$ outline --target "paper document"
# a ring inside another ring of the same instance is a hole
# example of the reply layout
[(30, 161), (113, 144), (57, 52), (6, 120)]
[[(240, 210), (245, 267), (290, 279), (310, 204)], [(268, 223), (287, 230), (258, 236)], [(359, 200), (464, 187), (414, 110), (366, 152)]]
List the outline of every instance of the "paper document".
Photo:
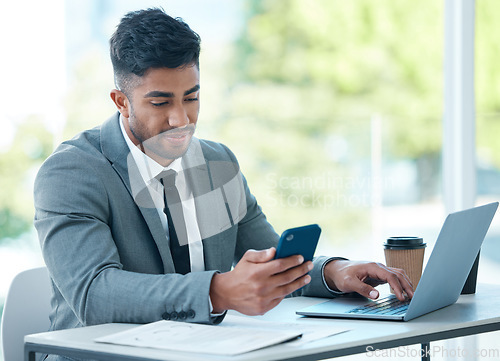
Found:
[(284, 344), (291, 347), (347, 331), (346, 329), (307, 323), (280, 323), (265, 321), (248, 317), (232, 315), (228, 315), (220, 325), (207, 325), (170, 321), (160, 321), (140, 326), (121, 332), (95, 339), (96, 342), (108, 343), (140, 347), (145, 347), (178, 351), (224, 355), (229, 356), (248, 352), (289, 341)]
[(239, 327), (225, 327), (170, 321), (160, 321), (136, 327), (129, 330), (98, 338), (94, 340), (99, 342), (141, 347), (146, 347), (179, 351), (225, 355), (234, 355), (251, 351), (283, 342), (299, 337), (302, 333), (295, 331), (290, 331), (262, 329), (257, 330)]
[(332, 327), (331, 323), (325, 324), (313, 323), (311, 319), (303, 320), (301, 319), (297, 322), (274, 322), (261, 320), (257, 318), (233, 315), (227, 315), (226, 317), (220, 326), (227, 327), (232, 327), (237, 325), (249, 329), (253, 328), (257, 329), (264, 328), (268, 330), (272, 329), (276, 331), (283, 330), (293, 330), (301, 333), (302, 337), (293, 340), (286, 343), (285, 345), (290, 347), (297, 346), (313, 341), (331, 336), (349, 331), (349, 329), (338, 327)]

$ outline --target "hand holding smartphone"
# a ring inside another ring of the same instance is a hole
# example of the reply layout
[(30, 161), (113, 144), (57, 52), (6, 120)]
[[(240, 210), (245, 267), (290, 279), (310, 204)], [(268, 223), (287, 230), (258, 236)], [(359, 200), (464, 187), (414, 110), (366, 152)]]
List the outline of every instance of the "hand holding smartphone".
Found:
[(285, 230), (282, 234), (279, 241), (276, 252), (275, 259), (288, 257), (294, 255), (302, 255), (304, 258), (304, 262), (308, 261), (312, 261), (314, 254), (321, 232), (321, 228), (316, 224), (312, 224), (306, 226), (298, 227)]

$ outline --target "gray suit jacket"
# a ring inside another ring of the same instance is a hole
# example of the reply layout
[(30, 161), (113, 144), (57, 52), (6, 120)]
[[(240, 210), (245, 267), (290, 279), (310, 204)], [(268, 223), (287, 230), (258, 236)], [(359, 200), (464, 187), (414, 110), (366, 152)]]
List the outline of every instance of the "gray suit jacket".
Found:
[[(35, 220), (44, 259), (49, 270), (53, 288), (51, 330), (64, 329), (111, 322), (145, 323), (159, 320), (163, 317), (178, 318), (191, 322), (214, 323), (221, 322), (223, 317), (211, 317), (208, 300), (211, 280), (215, 272), (228, 272), (248, 249), (263, 249), (276, 245), (279, 237), (267, 221), (241, 174), (235, 157), (227, 147), (217, 143), (196, 139), (183, 160), (193, 190), (203, 242), (206, 271), (189, 273), (185, 275), (175, 274), (171, 252), (157, 212), (144, 188), (119, 126), (118, 113), (100, 126), (81, 133), (71, 140), (61, 144), (42, 166), (36, 178), (34, 192), (36, 213)], [(315, 268), (311, 273), (313, 282), (296, 293), (326, 297), (332, 296), (325, 286), (320, 274), (327, 257), (315, 258)]]

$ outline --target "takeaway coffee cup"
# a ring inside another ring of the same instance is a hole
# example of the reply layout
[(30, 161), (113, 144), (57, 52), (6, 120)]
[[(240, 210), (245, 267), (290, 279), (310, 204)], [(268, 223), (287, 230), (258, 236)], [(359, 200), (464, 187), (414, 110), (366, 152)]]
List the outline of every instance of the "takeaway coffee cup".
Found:
[[(413, 285), (414, 289), (416, 289), (422, 273), (424, 254), (426, 245), (421, 237), (408, 237), (392, 237), (387, 239), (386, 243), (384, 243), (384, 252), (387, 266), (391, 267), (404, 269)], [(392, 287), (390, 292), (393, 292)]]

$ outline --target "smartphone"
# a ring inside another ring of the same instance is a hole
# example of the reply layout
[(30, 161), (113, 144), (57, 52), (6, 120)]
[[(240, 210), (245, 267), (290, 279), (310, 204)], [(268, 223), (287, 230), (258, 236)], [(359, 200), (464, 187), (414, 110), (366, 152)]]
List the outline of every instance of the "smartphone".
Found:
[(311, 261), (313, 257), (321, 232), (321, 228), (316, 224), (313, 224), (304, 226), (288, 229), (283, 232), (280, 238), (277, 248), (275, 258), (283, 258), (294, 255), (301, 255), (304, 257), (304, 261)]

